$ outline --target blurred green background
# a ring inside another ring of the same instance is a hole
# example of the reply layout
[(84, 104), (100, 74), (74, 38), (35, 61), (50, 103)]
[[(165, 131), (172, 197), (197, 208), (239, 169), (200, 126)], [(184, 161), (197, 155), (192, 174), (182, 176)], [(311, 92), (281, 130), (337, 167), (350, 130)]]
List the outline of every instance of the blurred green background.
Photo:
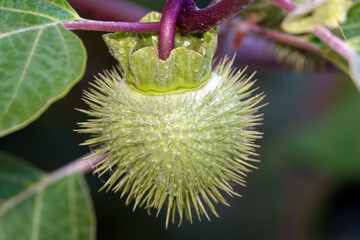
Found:
[[(98, 226), (97, 234), (99, 240), (116, 239), (297, 239), (360, 239), (360, 95), (346, 75), (331, 68), (314, 73), (294, 74), (277, 65), (272, 70), (256, 63), (246, 63), (246, 58), (252, 58), (247, 50), (239, 49), (237, 67), (244, 67), (249, 64), (249, 72), (257, 70), (257, 86), (266, 93), (268, 105), (261, 110), (264, 114), (263, 125), (258, 128), (264, 133), (264, 138), (258, 142), (262, 147), (257, 151), (261, 154), (259, 168), (249, 175), (247, 188), (237, 187), (237, 191), (245, 197), (229, 199), (231, 207), (217, 206), (221, 218), (212, 217), (211, 223), (205, 220), (191, 224), (184, 222), (179, 229), (176, 225), (171, 225), (168, 230), (164, 229), (164, 212), (157, 218), (147, 215), (145, 210), (139, 209), (135, 212), (120, 199), (118, 194), (98, 192), (103, 182), (91, 173), (87, 175), (96, 211)], [(0, 139), (0, 150), (22, 157), (43, 170), (51, 171), (88, 152), (89, 148), (78, 146), (87, 136), (74, 133), (78, 122), (84, 121), (86, 116), (73, 108), (88, 108), (80, 99), (82, 90), (87, 88), (94, 75), (115, 64), (101, 38), (101, 33), (93, 32), (77, 32), (84, 42), (89, 54), (87, 70), (83, 80), (72, 89), (69, 95), (54, 104), (36, 121), (24, 129)], [(160, 0), (156, 1), (133, 0), (138, 4), (153, 10), (161, 11), (164, 3)], [(229, 41), (221, 40), (219, 48), (228, 47)], [(201, 7), (207, 6), (208, 1), (195, 1)]]

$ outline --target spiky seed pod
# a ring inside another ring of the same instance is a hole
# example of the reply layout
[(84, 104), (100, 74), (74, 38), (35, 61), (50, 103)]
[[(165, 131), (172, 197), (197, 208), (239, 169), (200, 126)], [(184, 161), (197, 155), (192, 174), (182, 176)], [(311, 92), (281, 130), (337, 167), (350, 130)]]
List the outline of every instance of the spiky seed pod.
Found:
[(250, 96), (256, 89), (250, 90), (254, 82), (242, 72), (237, 72), (230, 67), (232, 63), (223, 61), (212, 75), (207, 85), (200, 89), (183, 93), (157, 96), (145, 95), (128, 86), (117, 70), (108, 71), (92, 84), (93, 88), (85, 93), (84, 101), (90, 106), (90, 110), (80, 110), (91, 117), (88, 121), (80, 124), (82, 128), (79, 132), (91, 134), (91, 138), (83, 144), (98, 148), (89, 158), (108, 153), (107, 157), (96, 165), (95, 172), (102, 176), (111, 169), (112, 173), (103, 188), (121, 193), (121, 198), (127, 194), (126, 203), (134, 202), (134, 210), (138, 206), (148, 209), (157, 208), (157, 215), (163, 206), (167, 205), (166, 228), (171, 214), (173, 223), (177, 210), (181, 223), (184, 211), (187, 218), (192, 222), (191, 208), (194, 208), (197, 216), (205, 215), (209, 219), (205, 204), (217, 216), (213, 203), (219, 202), (228, 205), (221, 192), (222, 191), (230, 195), (238, 195), (233, 189), (234, 183), (245, 186), (244, 176), (254, 168), (253, 163), (258, 161), (252, 157), (256, 156), (254, 140), (260, 138), (261, 134), (254, 129), (261, 119), (261, 114), (257, 114), (259, 103), (263, 98), (262, 94)]

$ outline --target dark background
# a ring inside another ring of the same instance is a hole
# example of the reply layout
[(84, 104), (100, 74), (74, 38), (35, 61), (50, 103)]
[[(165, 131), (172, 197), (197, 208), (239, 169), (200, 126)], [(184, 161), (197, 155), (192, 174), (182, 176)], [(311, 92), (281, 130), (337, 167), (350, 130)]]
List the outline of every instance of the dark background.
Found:
[[(164, 212), (157, 218), (147, 215), (145, 210), (139, 209), (133, 213), (131, 207), (125, 207), (124, 200), (119, 198), (118, 194), (97, 192), (103, 183), (93, 174), (86, 175), (93, 198), (98, 224), (98, 239), (252, 239), (326, 239), (353, 240), (360, 239), (360, 95), (346, 75), (331, 67), (310, 72), (295, 74), (285, 68), (262, 56), (271, 54), (269, 47), (251, 49), (244, 46), (238, 51), (236, 65), (241, 68), (249, 65), (249, 72), (257, 70), (257, 86), (266, 93), (268, 105), (261, 110), (264, 114), (264, 123), (258, 129), (264, 133), (264, 139), (257, 141), (262, 147), (257, 151), (261, 154), (259, 168), (249, 175), (246, 188), (236, 188), (243, 198), (228, 198), (232, 207), (216, 206), (221, 218), (212, 217), (211, 222), (204, 219), (190, 224), (185, 221), (179, 229), (176, 225), (171, 225), (168, 230), (164, 229)], [(85, 120), (86, 116), (73, 108), (88, 108), (80, 99), (82, 90), (87, 88), (94, 75), (115, 64), (101, 38), (101, 33), (93, 32), (77, 32), (84, 42), (88, 52), (88, 63), (86, 73), (81, 82), (76, 85), (66, 97), (55, 103), (36, 121), (23, 129), (0, 139), (0, 150), (8, 152), (23, 158), (43, 170), (51, 171), (88, 152), (88, 148), (79, 146), (87, 137), (76, 133), (74, 129), (78, 128), (77, 123)], [(164, 4), (162, 0), (146, 1), (133, 1), (149, 9), (161, 11)], [(231, 36), (220, 37), (219, 49), (231, 55), (235, 52), (230, 48)], [(199, 7), (207, 6), (207, 1), (196, 1)], [(254, 39), (247, 39), (244, 44), (253, 44)]]

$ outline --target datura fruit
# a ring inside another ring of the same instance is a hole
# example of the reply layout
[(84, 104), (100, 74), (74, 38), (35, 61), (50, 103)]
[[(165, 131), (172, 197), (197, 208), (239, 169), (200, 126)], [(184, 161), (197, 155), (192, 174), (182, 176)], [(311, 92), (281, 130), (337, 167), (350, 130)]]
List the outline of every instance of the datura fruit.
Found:
[[(257, 154), (253, 151), (257, 146), (254, 142), (262, 135), (253, 128), (260, 123), (262, 116), (257, 113), (263, 98), (263, 94), (250, 95), (257, 90), (252, 88), (254, 82), (242, 71), (237, 71), (232, 68), (232, 60), (224, 59), (212, 73), (211, 68), (211, 59), (215, 51), (216, 31), (212, 30), (200, 34), (186, 35), (176, 34), (175, 41), (177, 46), (166, 61), (157, 58), (157, 34), (121, 33), (106, 34), (104, 38), (115, 58), (119, 60), (121, 67), (105, 72), (92, 83), (92, 88), (84, 93), (84, 99), (91, 110), (80, 110), (91, 118), (86, 122), (80, 123), (81, 128), (78, 132), (90, 134), (91, 138), (83, 143), (95, 149), (88, 159), (106, 154), (107, 157), (95, 165), (94, 172), (100, 175), (112, 172), (102, 188), (121, 193), (121, 197), (126, 196), (126, 204), (134, 203), (134, 209), (139, 206), (149, 210), (156, 208), (158, 214), (164, 205), (166, 209), (166, 228), (171, 215), (173, 223), (177, 211), (180, 224), (184, 215), (192, 222), (194, 211), (199, 218), (204, 214), (209, 220), (208, 209), (218, 216), (213, 203), (228, 204), (222, 194), (239, 195), (233, 188), (235, 184), (245, 185), (245, 176), (254, 166)], [(142, 20), (159, 21), (161, 16), (157, 13), (151, 13)]]

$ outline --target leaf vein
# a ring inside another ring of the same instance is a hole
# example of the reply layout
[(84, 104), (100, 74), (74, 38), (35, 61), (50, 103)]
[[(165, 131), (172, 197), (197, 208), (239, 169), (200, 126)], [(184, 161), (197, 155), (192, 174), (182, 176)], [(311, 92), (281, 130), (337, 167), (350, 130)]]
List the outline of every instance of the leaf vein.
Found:
[(43, 203), (44, 192), (45, 191), (41, 190), (36, 195), (34, 206), (33, 216), (32, 227), (31, 236), (31, 240), (38, 240), (39, 238), (40, 223), (41, 217), (41, 211)]
[(48, 15), (43, 14), (29, 11), (16, 9), (12, 8), (0, 7), (0, 10), (10, 11), (13, 12), (17, 12), (22, 13), (29, 14), (42, 17), (50, 19), (54, 21), (58, 21), (59, 19), (52, 17)]
[(4, 232), (4, 229), (3, 228), (1, 218), (0, 221), (0, 236), (1, 238), (0, 239), (4, 239), (4, 234), (5, 236)]
[(54, 22), (52, 23), (41, 25), (25, 28), (24, 28), (17, 30), (1, 34), (0, 35), (0, 39), (3, 38), (13, 35), (29, 31), (33, 30), (42, 29), (43, 29), (47, 27), (53, 26), (61, 22)]
[(67, 56), (67, 58), (68, 62), (67, 60), (69, 70), (71, 70), (71, 61), (72, 63), (69, 51), (67, 45), (63, 36), (59, 28), (57, 27), (59, 26), (55, 26), (56, 29), (59, 35), (64, 46), (64, 49)]
[(74, 240), (78, 239), (78, 236), (79, 234), (77, 230), (78, 226), (78, 220), (76, 214), (76, 208), (77, 210), (76, 202), (75, 183), (75, 179), (74, 174), (73, 176), (69, 176), (67, 180), (68, 184), (68, 193), (69, 207), (69, 211), (70, 221), (72, 222), (71, 226), (72, 236)]
[(2, 120), (9, 110), (18, 93), (20, 87), (24, 80), (34, 54), (40, 38), (43, 29), (40, 29), (35, 39), (34, 44), (31, 50), (26, 63), (24, 69), (21, 74), (19, 81), (16, 85), (14, 93), (13, 93), (9, 102), (6, 108), (3, 113), (0, 117), (0, 120)]

